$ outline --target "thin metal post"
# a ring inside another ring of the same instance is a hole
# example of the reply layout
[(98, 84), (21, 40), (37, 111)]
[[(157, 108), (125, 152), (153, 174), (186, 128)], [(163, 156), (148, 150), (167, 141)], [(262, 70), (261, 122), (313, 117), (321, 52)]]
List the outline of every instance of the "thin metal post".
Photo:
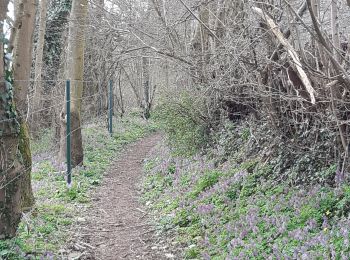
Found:
[(112, 136), (113, 130), (113, 84), (111, 79), (109, 82), (109, 132)]
[(72, 179), (71, 172), (71, 114), (70, 107), (71, 103), (70, 90), (70, 80), (67, 80), (66, 83), (66, 113), (67, 117), (66, 122), (66, 133), (67, 137), (66, 146), (66, 152), (67, 172), (67, 183), (69, 189), (71, 186)]

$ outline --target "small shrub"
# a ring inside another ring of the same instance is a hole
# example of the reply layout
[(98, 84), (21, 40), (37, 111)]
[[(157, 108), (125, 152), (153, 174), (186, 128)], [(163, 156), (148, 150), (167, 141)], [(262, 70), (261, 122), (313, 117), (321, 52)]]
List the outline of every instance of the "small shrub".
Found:
[(185, 259), (198, 259), (199, 255), (200, 257), (200, 252), (198, 248), (194, 247), (193, 248), (189, 248), (185, 253)]
[(221, 174), (219, 171), (211, 171), (206, 173), (202, 176), (201, 176), (198, 182), (195, 186), (193, 191), (191, 194), (192, 197), (196, 197), (202, 192), (206, 189), (213, 186), (216, 182), (217, 183)]
[(189, 156), (196, 153), (205, 146), (208, 140), (208, 126), (200, 114), (202, 103), (186, 92), (184, 92), (173, 97), (168, 97), (163, 99), (160, 105), (158, 105), (154, 113), (154, 117), (160, 124), (167, 134), (168, 141), (173, 148), (175, 154)]

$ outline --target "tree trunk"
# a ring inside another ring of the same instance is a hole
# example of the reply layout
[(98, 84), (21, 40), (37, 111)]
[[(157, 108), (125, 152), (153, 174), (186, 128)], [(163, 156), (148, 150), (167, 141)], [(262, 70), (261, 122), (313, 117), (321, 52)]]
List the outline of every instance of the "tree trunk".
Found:
[[(68, 48), (66, 70), (66, 77), (71, 80), (71, 131), (72, 145), (71, 149), (72, 163), (72, 167), (83, 164), (83, 151), (81, 129), (81, 107), (83, 91), (84, 54), (85, 42), (85, 24), (88, 8), (88, 4), (87, 0), (73, 0), (72, 4), (72, 8), (70, 16), (68, 43)], [(66, 117), (65, 106), (61, 116), (61, 126), (60, 157), (61, 162), (65, 160), (66, 152), (66, 129), (65, 119)]]
[[(120, 117), (122, 118), (124, 115), (125, 111), (125, 107), (123, 95), (122, 86), (121, 78), (122, 74), (122, 68), (120, 68), (118, 78), (118, 88), (114, 88), (116, 89), (114, 96), (116, 97), (117, 103), (117, 108), (121, 109), (120, 110)], [(118, 91), (120, 93), (117, 93), (117, 89)], [(119, 99), (118, 97), (119, 94)]]
[(148, 58), (145, 53), (144, 56), (142, 58), (142, 68), (143, 88), (144, 93), (143, 106), (143, 116), (145, 119), (149, 119), (150, 115), (150, 81), (149, 62), (149, 58)]
[(28, 106), (28, 93), (30, 82), (29, 83), (32, 61), (33, 38), (35, 23), (35, 12), (36, 4), (35, 0), (23, 0), (19, 2), (19, 11), (17, 19), (19, 21), (16, 35), (14, 48), (13, 75), (15, 80), (14, 87), (14, 97), (18, 113), (23, 116), (19, 121), (20, 127), (20, 132), (19, 139), (20, 145), (19, 149), (22, 156), (25, 174), (20, 178), (22, 185), (22, 208), (26, 210), (32, 207), (34, 203), (34, 198), (31, 185), (31, 159), (29, 133), (26, 120), (29, 115)]
[(20, 19), (18, 26), (17, 33), (15, 41), (14, 56), (14, 60), (13, 64), (14, 68), (14, 75), (16, 91), (15, 92), (15, 99), (17, 103), (17, 108), (21, 113), (22, 115), (26, 115), (28, 111), (28, 90), (32, 60), (32, 48), (33, 36), (35, 24), (35, 12), (36, 0), (22, 0), (19, 4), (19, 9), (24, 11), (18, 14)]
[(332, 0), (331, 7), (331, 18), (332, 36), (333, 44), (335, 48), (334, 47), (334, 51), (335, 59), (339, 62), (341, 62), (341, 57), (339, 53), (340, 49), (339, 27), (338, 14), (338, 9), (337, 0)]
[[(47, 0), (41, 0), (40, 3), (39, 31), (35, 62), (35, 73), (34, 92), (33, 107), (33, 111), (36, 111), (40, 109), (42, 104), (41, 99), (42, 101), (42, 77), (43, 59), (43, 55), (45, 39), (46, 23), (47, 4)], [(41, 117), (41, 113), (35, 113), (32, 117), (32, 126), (37, 127), (40, 125), (38, 121), (39, 121)]]
[[(133, 92), (134, 93), (137, 104), (137, 107), (142, 107), (142, 100), (141, 96), (139, 92), (139, 89), (135, 86), (137, 85), (139, 86), (137, 82), (136, 85), (135, 85), (133, 81), (130, 77), (128, 73), (125, 68), (121, 65), (120, 65), (122, 69), (125, 74), (126, 78), (130, 85)], [(132, 64), (132, 67), (135, 67), (138, 66), (133, 63)], [(136, 69), (132, 69), (134, 68), (131, 69), (135, 71), (133, 72), (136, 72)]]
[[(22, 198), (22, 176), (26, 174), (26, 168), (31, 165), (26, 160), (26, 155), (30, 155), (29, 146), (20, 140), (27, 140), (26, 131), (22, 131), (20, 123), (18, 121), (18, 115), (14, 109), (13, 87), (6, 77), (4, 63), (4, 47), (3, 42), (0, 42), (0, 130), (0, 216), (0, 239), (9, 238), (15, 236), (18, 224), (19, 224), (22, 212), (21, 204)], [(9, 1), (5, 0), (0, 2), (0, 34), (3, 35), (3, 22), (6, 18), (7, 6)], [(23, 152), (28, 152), (24, 156)]]
[[(201, 6), (199, 12), (199, 20), (202, 22), (198, 22), (195, 32), (194, 38), (191, 43), (193, 49), (192, 52), (193, 57), (196, 61), (196, 66), (193, 72), (197, 77), (199, 79), (199, 83), (206, 83), (206, 68), (208, 61), (206, 56), (209, 48), (209, 34), (204, 25), (209, 25), (209, 11), (205, 6)], [(197, 83), (195, 79), (193, 80)]]
[[(339, 118), (342, 115), (338, 115), (339, 113), (336, 108), (339, 99), (340, 101), (342, 97), (339, 85), (331, 87), (332, 110), (337, 122), (337, 126), (339, 130), (339, 138), (344, 149), (344, 161), (342, 171), (344, 171), (344, 167), (348, 167), (345, 164), (348, 158), (348, 152), (349, 154), (348, 147), (349, 145), (347, 136), (348, 128), (347, 124), (341, 124)], [(337, 0), (332, 0), (331, 5), (331, 17), (332, 37), (333, 47), (334, 45), (333, 51), (336, 61), (340, 63), (342, 59), (339, 53), (340, 49), (339, 27), (338, 14), (338, 5)], [(344, 112), (346, 109), (344, 107)]]

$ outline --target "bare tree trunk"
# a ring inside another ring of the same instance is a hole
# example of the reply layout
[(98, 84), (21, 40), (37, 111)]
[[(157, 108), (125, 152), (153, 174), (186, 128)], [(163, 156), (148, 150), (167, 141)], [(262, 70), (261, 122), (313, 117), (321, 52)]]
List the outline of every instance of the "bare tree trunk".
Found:
[(312, 104), (316, 104), (315, 91), (309, 78), (302, 66), (300, 59), (297, 53), (294, 49), (293, 47), (286, 39), (275, 23), (269, 16), (264, 13), (262, 9), (253, 6), (252, 10), (263, 18), (271, 29), (272, 33), (275, 35), (278, 40), (285, 48), (296, 66), (296, 70), (307, 91), (309, 94), (311, 101)]
[(19, 5), (20, 10), (23, 10), (23, 12), (18, 14), (20, 19), (18, 27), (17, 32), (15, 43), (14, 54), (14, 78), (16, 81), (16, 85), (15, 100), (18, 102), (17, 107), (23, 115), (27, 114), (28, 106), (28, 90), (32, 60), (32, 47), (33, 37), (35, 22), (35, 0), (22, 0)]
[[(316, 68), (320, 70), (327, 71), (329, 67), (326, 60), (325, 55), (322, 44), (319, 43), (316, 39), (312, 39), (313, 43), (313, 46), (317, 47), (316, 49), (315, 47), (316, 66)], [(320, 7), (320, 3), (319, 0), (312, 0), (312, 9), (314, 13), (317, 20), (319, 20)]]
[[(168, 34), (169, 38), (173, 48), (179, 47), (181, 48), (179, 41), (177, 36), (168, 25), (167, 23), (166, 12), (165, 3), (162, 1), (161, 7), (156, 1), (157, 0), (151, 0), (151, 1), (156, 12), (163, 26), (166, 30)], [(162, 15), (161, 9), (163, 9), (163, 13)]]
[[(83, 163), (83, 152), (81, 128), (81, 109), (83, 90), (84, 55), (85, 41), (85, 30), (86, 18), (88, 10), (88, 4), (87, 0), (73, 0), (69, 26), (68, 47), (66, 70), (66, 77), (71, 80), (71, 129), (72, 145), (71, 149), (72, 153), (72, 166), (74, 167)], [(65, 111), (65, 106), (61, 116), (61, 125), (60, 156), (60, 160), (64, 162), (66, 154), (66, 128), (64, 119), (66, 118)]]
[(138, 89), (133, 82), (125, 68), (121, 65), (122, 70), (123, 70), (128, 81), (135, 96), (135, 97), (137, 104), (138, 107), (142, 107), (142, 99), (141, 97)]
[(196, 60), (197, 60), (196, 69), (194, 72), (200, 80), (201, 83), (206, 82), (206, 77), (205, 73), (208, 61), (206, 55), (209, 49), (209, 34), (207, 28), (209, 24), (209, 11), (205, 6), (201, 6), (199, 13), (199, 22), (198, 22), (194, 37), (192, 41), (193, 54)]
[[(331, 92), (332, 108), (334, 116), (336, 119), (337, 126), (339, 130), (340, 140), (343, 146), (344, 150), (344, 155), (343, 162), (342, 171), (344, 171), (344, 167), (348, 167), (345, 164), (348, 158), (348, 145), (349, 145), (347, 136), (348, 128), (347, 124), (341, 124), (339, 118), (340, 117), (337, 112), (336, 106), (337, 104), (337, 100), (341, 100), (341, 92), (338, 86), (331, 86)], [(338, 9), (337, 0), (332, 0), (331, 5), (331, 19), (332, 35), (333, 47), (334, 45), (333, 51), (335, 58), (337, 62), (341, 63), (341, 57), (339, 53), (340, 49), (339, 27), (338, 14)]]
[[(34, 90), (33, 107), (33, 111), (36, 111), (41, 108), (42, 102), (42, 79), (43, 57), (43, 53), (45, 40), (46, 22), (47, 4), (47, 0), (41, 0), (40, 3), (39, 31), (35, 62), (35, 75)], [(41, 113), (35, 113), (32, 117), (32, 127), (38, 127), (40, 118), (41, 118)]]
[(167, 60), (165, 60), (165, 76), (166, 88), (169, 89), (170, 87), (169, 71), (169, 61)]
[(143, 105), (143, 116), (145, 119), (149, 119), (150, 115), (150, 82), (149, 59), (146, 55), (146, 52), (142, 58), (142, 69), (143, 89), (144, 94)]
[(119, 69), (117, 87), (114, 88), (114, 96), (116, 100), (116, 106), (117, 110), (120, 114), (121, 119), (124, 116), (125, 110), (124, 100), (123, 95), (121, 79), (122, 72), (122, 68)]
[(17, 35), (17, 30), (21, 21), (21, 16), (19, 15), (23, 13), (23, 5), (20, 6), (19, 4), (19, 0), (15, 0), (13, 1), (14, 9), (14, 15), (15, 17), (13, 26), (12, 26), (9, 40), (8, 49), (9, 52), (12, 52), (14, 48), (16, 35)]
[(31, 186), (31, 159), (29, 134), (27, 124), (27, 119), (29, 115), (28, 106), (28, 94), (30, 82), (29, 83), (32, 60), (33, 37), (35, 24), (35, 13), (36, 5), (35, 0), (23, 0), (19, 2), (19, 10), (23, 12), (18, 13), (17, 19), (19, 19), (14, 48), (14, 61), (13, 63), (14, 69), (13, 73), (15, 81), (15, 89), (14, 93), (15, 97), (16, 109), (18, 110), (19, 114), (23, 116), (19, 121), (20, 125), (20, 147), (19, 147), (23, 160), (25, 174), (20, 178), (22, 183), (22, 207), (26, 209), (30, 208), (34, 203), (34, 198)]
[(338, 12), (337, 0), (332, 0), (331, 5), (331, 20), (332, 34), (332, 38), (334, 47), (334, 51), (335, 59), (339, 62), (341, 62), (341, 58), (339, 53), (340, 47), (339, 29)]

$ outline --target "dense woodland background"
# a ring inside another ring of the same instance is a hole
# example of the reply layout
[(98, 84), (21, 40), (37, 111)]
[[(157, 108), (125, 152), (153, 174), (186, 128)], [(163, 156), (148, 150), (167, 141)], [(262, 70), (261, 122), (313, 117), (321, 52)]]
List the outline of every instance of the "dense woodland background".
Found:
[[(262, 178), (278, 185), (282, 183), (292, 187), (338, 187), (349, 181), (350, 66), (349, 29), (350, 0), (280, 0), (256, 1), (234, 0), (41, 0), (0, 0), (0, 209), (0, 238), (14, 237), (23, 211), (28, 211), (34, 204), (31, 183), (31, 167), (30, 138), (34, 142), (42, 137), (43, 130), (51, 128), (54, 138), (54, 150), (60, 163), (64, 163), (66, 136), (65, 86), (67, 78), (72, 81), (72, 166), (81, 166), (84, 160), (83, 139), (81, 131), (83, 125), (97, 118), (107, 124), (109, 84), (113, 82), (114, 118), (133, 116), (157, 121), (165, 132), (173, 156), (191, 157), (198, 154), (213, 161), (215, 167), (223, 167), (235, 159), (238, 164), (251, 159), (258, 160), (260, 165), (269, 166), (269, 172)], [(9, 4), (14, 7), (14, 13), (7, 12)], [(347, 217), (348, 208), (339, 215)]]

